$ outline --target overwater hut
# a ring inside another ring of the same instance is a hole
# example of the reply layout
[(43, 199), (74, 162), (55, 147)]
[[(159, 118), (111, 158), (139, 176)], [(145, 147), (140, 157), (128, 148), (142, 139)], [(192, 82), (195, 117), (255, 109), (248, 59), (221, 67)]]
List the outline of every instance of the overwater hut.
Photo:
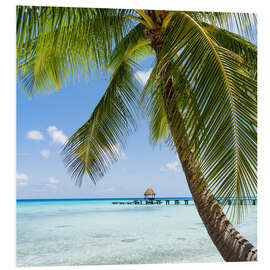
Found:
[(152, 202), (155, 198), (155, 194), (156, 195), (152, 188), (147, 188), (147, 189), (144, 194), (144, 198), (147, 200), (152, 200)]

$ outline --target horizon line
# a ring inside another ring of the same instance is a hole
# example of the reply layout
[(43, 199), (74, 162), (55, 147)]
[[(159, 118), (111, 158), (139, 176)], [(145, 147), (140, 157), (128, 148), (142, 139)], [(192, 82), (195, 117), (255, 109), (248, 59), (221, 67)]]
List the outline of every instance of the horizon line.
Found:
[[(101, 198), (95, 197), (97, 198), (28, 198), (16, 199), (17, 203), (19, 201), (38, 201), (59, 200), (101, 200), (126, 199), (146, 199), (143, 197), (111, 197)], [(172, 198), (170, 199), (177, 198), (186, 198), (191, 199), (193, 200), (192, 196), (165, 196), (161, 197), (155, 197), (159, 199), (166, 198)], [(245, 197), (233, 197), (230, 199), (235, 198), (244, 198), (257, 199), (257, 196), (247, 196)]]

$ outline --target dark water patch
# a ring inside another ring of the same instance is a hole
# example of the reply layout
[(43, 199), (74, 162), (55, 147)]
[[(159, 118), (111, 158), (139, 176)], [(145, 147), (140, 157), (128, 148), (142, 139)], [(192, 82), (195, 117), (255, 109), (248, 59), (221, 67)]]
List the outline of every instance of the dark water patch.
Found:
[(112, 236), (109, 234), (95, 234), (91, 237), (95, 238), (99, 238), (97, 239), (102, 238), (107, 238)]
[(56, 226), (56, 228), (61, 228), (72, 227), (72, 225), (60, 225)]
[(129, 243), (137, 241), (139, 239), (122, 239), (121, 242)]
[(193, 224), (197, 226), (200, 225), (200, 226), (204, 224), (202, 222), (198, 222)]
[(179, 240), (186, 240), (186, 238), (181, 237), (179, 237), (175, 239)]
[(193, 230), (197, 230), (199, 229), (195, 227), (191, 227), (188, 229)]

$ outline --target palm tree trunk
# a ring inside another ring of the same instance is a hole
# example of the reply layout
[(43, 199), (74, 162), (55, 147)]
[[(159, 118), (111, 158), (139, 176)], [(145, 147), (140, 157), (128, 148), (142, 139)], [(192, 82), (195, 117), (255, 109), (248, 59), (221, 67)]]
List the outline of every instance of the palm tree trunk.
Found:
[[(203, 177), (202, 174), (198, 173), (198, 164), (189, 161), (193, 160), (193, 154), (192, 150), (186, 158), (184, 154), (189, 144), (189, 142), (186, 131), (179, 135), (179, 127), (183, 122), (182, 117), (174, 100), (174, 92), (171, 81), (166, 85), (166, 88), (163, 93), (166, 114), (173, 140), (176, 147), (178, 156), (183, 168), (189, 188), (198, 212), (206, 228), (208, 233), (224, 260), (228, 262), (245, 261), (257, 261), (257, 249), (235, 229), (221, 209), (218, 202), (214, 197)], [(177, 125), (175, 119), (177, 119)]]
[[(168, 122), (170, 130), (176, 149), (180, 161), (185, 174), (188, 185), (198, 212), (210, 237), (223, 258), (226, 262), (249, 261), (257, 261), (257, 249), (235, 229), (222, 210), (203, 177), (202, 173), (200, 173), (198, 163), (194, 162), (194, 155), (191, 150), (187, 156), (184, 155), (189, 146), (189, 140), (186, 132), (182, 127), (183, 133), (179, 134), (179, 129), (183, 124), (183, 119), (175, 100), (175, 94), (171, 79), (163, 87), (163, 99)], [(162, 47), (164, 38), (161, 27), (163, 21), (167, 13), (166, 11), (157, 14), (153, 11), (148, 10), (147, 13), (155, 24), (155, 29), (145, 29), (145, 33), (147, 37), (151, 42), (151, 46), (156, 51), (157, 58)], [(160, 75), (160, 82), (163, 83), (162, 78), (168, 69), (169, 63), (166, 68), (165, 65)]]

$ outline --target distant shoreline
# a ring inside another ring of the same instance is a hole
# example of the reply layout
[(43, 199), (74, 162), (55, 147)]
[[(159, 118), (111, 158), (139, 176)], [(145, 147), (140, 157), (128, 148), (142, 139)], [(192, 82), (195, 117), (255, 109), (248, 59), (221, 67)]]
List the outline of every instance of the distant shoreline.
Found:
[[(123, 197), (121, 198), (60, 198), (52, 199), (48, 198), (46, 199), (16, 199), (16, 202), (40, 202), (59, 201), (109, 201), (116, 200), (114, 201), (131, 200), (144, 200), (144, 197), (129, 197), (123, 198)], [(192, 200), (192, 197), (157, 197), (154, 199), (159, 199), (164, 200), (169, 199), (167, 200), (182, 199), (187, 199)], [(251, 200), (252, 199), (257, 199), (257, 197), (249, 197)], [(244, 197), (242, 197), (240, 198), (244, 198)], [(248, 198), (248, 197), (245, 197), (246, 198)]]

